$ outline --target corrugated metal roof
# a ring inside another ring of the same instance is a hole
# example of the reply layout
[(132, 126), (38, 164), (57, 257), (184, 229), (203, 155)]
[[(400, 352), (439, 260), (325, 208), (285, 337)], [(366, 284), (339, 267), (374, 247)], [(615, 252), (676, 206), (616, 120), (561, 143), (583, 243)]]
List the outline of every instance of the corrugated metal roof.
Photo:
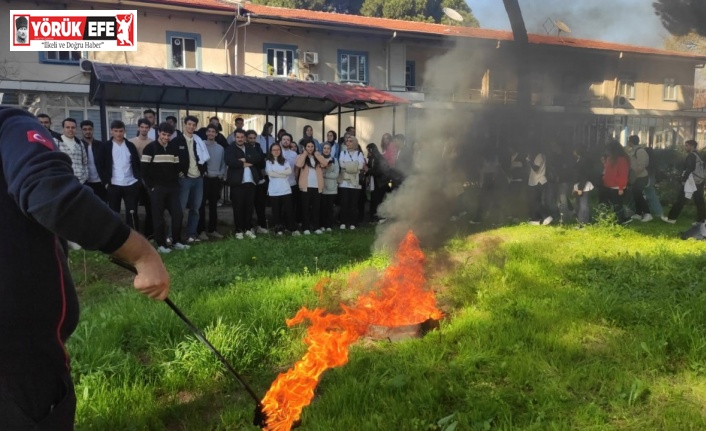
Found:
[(89, 96), (92, 103), (98, 104), (102, 101), (111, 106), (153, 106), (216, 110), (224, 112), (257, 113), (269, 112), (318, 120), (340, 106), (364, 110), (377, 106), (405, 104), (409, 101), (372, 87), (349, 84), (341, 84), (219, 74), (188, 70), (177, 70), (99, 63), (93, 63)]
[[(363, 28), (455, 37), (461, 37), (509, 41), (513, 41), (513, 34), (509, 31), (446, 25), (344, 14), (267, 6), (245, 2), (242, 5), (242, 13), (249, 12), (255, 14), (254, 18), (266, 18), (307, 22), (314, 24), (341, 24)], [(669, 51), (655, 48), (584, 39), (535, 34), (529, 34), (529, 42), (533, 44), (560, 46), (577, 48), (688, 58), (700, 61), (706, 61), (706, 55), (701, 55), (684, 52)], [(222, 0), (146, 0), (146, 3), (155, 3), (235, 12), (236, 3)]]

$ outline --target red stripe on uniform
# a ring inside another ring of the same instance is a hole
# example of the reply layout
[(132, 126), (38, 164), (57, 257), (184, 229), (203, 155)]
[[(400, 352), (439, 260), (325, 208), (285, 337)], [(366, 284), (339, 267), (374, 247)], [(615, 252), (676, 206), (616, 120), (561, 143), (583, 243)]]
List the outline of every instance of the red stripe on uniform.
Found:
[(58, 247), (59, 247), (58, 239), (55, 235), (54, 242), (55, 254), (57, 261), (59, 272), (59, 279), (62, 302), (61, 315), (56, 330), (57, 341), (63, 350), (65, 358), (65, 364), (68, 371), (69, 368), (69, 357), (61, 336), (61, 330), (65, 320), (66, 314), (66, 295), (62, 262), (60, 258)]

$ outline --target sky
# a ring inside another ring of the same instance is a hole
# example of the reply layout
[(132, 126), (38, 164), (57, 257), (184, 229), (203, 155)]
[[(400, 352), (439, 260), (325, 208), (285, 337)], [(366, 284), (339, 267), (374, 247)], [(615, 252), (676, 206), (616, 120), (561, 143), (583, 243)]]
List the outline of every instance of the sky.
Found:
[[(664, 48), (664, 41), (668, 34), (655, 14), (652, 6), (653, 0), (519, 0), (528, 33), (546, 34), (543, 25), (548, 17), (563, 21), (571, 28), (573, 37), (660, 48)], [(511, 30), (502, 0), (466, 0), (482, 28)], [(555, 28), (551, 34), (558, 33)]]

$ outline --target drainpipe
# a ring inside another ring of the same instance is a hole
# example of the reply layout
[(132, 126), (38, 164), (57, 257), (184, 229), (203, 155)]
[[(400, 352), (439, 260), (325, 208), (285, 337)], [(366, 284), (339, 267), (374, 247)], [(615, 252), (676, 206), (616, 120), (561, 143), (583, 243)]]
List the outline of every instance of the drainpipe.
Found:
[[(234, 75), (239, 75), (238, 52), (238, 28), (245, 27), (251, 24), (251, 17), (249, 13), (247, 17), (247, 22), (240, 26), (238, 26), (237, 22), (237, 18), (241, 16), (241, 8), (242, 4), (237, 2), (237, 7), (236, 24), (234, 29), (235, 33), (234, 56), (234, 71), (235, 71)], [(245, 45), (244, 50), (245, 52)]]
[(386, 91), (389, 91), (390, 89), (389, 83), (390, 79), (390, 73), (389, 69), (390, 65), (390, 45), (392, 41), (396, 38), (397, 34), (396, 30), (392, 36), (387, 42), (386, 47)]

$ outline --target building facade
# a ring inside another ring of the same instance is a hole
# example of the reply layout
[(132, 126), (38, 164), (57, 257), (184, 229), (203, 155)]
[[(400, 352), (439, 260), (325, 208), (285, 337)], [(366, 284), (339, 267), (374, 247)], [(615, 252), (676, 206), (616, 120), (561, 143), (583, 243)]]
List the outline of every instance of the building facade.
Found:
[[(694, 108), (694, 70), (706, 64), (706, 57), (640, 47), (544, 35), (530, 35), (528, 62), (518, 65), (510, 32), (279, 8), (220, 0), (121, 1), (120, 8), (138, 10), (138, 50), (134, 52), (10, 52), (8, 43), (0, 47), (0, 91), (2, 103), (16, 105), (35, 113), (44, 112), (51, 116), (57, 130), (63, 118), (90, 119), (101, 129), (99, 110), (87, 100), (90, 72), (81, 69), (81, 58), (99, 62), (174, 69), (193, 69), (217, 73), (369, 85), (409, 99), (409, 106), (343, 114), (340, 122), (335, 114), (320, 122), (287, 117), (277, 121), (298, 139), (304, 125), (311, 124), (318, 139), (328, 129), (337, 131), (353, 124), (364, 142), (378, 142), (383, 132), (411, 133), (427, 122), (430, 114), (475, 118), (486, 139), (517, 139), (508, 134), (515, 120), (519, 74), (525, 74), (530, 82), (532, 114), (542, 139), (557, 137), (574, 143), (597, 144), (612, 136), (624, 142), (630, 134), (637, 134), (646, 142), (657, 147), (675, 145), (693, 137), (704, 143), (703, 128), (697, 126), (705, 114)], [(115, 3), (107, 0), (87, 1), (74, 0), (29, 2), (10, 0), (0, 5), (6, 17), (11, 9), (115, 9)], [(121, 119), (128, 125), (128, 133), (134, 133), (142, 110), (153, 106), (109, 106), (107, 120)], [(234, 113), (196, 112), (203, 120), (216, 113), (229, 133)], [(248, 118), (248, 125), (259, 130), (265, 119), (259, 116)], [(186, 110), (161, 110), (159, 116), (185, 116)], [(0, 31), (9, 34), (9, 19), (0, 23)]]

